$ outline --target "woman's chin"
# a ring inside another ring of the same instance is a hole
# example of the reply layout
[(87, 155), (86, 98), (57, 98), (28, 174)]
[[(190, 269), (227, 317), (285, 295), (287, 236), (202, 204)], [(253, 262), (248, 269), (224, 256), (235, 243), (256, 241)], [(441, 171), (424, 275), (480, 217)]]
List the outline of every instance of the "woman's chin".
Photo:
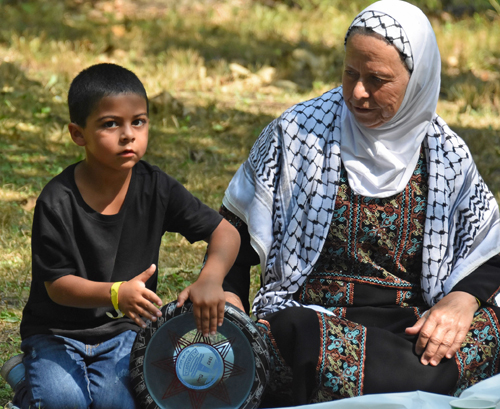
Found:
[(353, 106), (349, 109), (357, 122), (365, 127), (370, 128), (375, 128), (383, 123), (378, 114), (377, 110), (373, 109), (367, 109), (357, 108)]
[(357, 122), (367, 128), (376, 128), (381, 125), (384, 123), (380, 119), (373, 116), (367, 115), (360, 115), (354, 114), (354, 117)]

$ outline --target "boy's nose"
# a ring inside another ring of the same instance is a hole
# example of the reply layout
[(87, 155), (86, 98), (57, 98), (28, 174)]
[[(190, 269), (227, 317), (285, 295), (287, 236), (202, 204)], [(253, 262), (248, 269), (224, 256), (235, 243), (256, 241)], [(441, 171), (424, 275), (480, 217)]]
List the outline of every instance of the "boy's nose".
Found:
[(122, 130), (121, 137), (122, 140), (130, 141), (131, 140), (135, 140), (135, 138), (132, 126), (126, 125), (125, 125)]

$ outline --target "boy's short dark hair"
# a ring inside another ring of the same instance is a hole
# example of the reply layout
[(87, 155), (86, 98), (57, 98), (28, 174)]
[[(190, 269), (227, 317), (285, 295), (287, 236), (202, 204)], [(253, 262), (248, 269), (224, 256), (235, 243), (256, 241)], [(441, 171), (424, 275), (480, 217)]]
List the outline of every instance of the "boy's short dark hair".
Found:
[(149, 104), (146, 91), (142, 83), (136, 75), (131, 71), (118, 65), (109, 63), (101, 63), (89, 67), (80, 72), (72, 81), (68, 94), (68, 105), (70, 118), (71, 122), (76, 124), (82, 127), (86, 127), (86, 120), (98, 103), (103, 97), (116, 95), (124, 93), (135, 94), (142, 96), (146, 101), (148, 112), (149, 114)]

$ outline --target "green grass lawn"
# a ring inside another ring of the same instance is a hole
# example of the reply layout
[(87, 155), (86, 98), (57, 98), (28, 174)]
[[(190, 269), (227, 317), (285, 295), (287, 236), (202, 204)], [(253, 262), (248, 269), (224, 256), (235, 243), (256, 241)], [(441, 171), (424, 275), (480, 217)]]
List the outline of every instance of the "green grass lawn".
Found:
[[(53, 2), (0, 0), (2, 22), (0, 28), (0, 365), (19, 350), (20, 338), (18, 329), (23, 306), (29, 294), (30, 274), (30, 233), (34, 202), (44, 185), (69, 164), (82, 159), (83, 151), (68, 138), (66, 99), (70, 80), (83, 68), (98, 62), (115, 62), (132, 70), (143, 80), (151, 100), (150, 144), (145, 159), (178, 179), (199, 198), (215, 209), (219, 207), (227, 184), (246, 156), (262, 128), (291, 104), (316, 96), (340, 84), (343, 55), (343, 36), (351, 20), (369, 1), (362, 0), (350, 2), (318, 0), (276, 1), (216, 0), (121, 0), (111, 1), (69, 0)], [(483, 177), (500, 200), (500, 8), (496, 0), (470, 1), (421, 0), (416, 3), (428, 10), (441, 49), (443, 68), (441, 99), (437, 111), (468, 143)], [(197, 277), (205, 249), (202, 243), (192, 245), (176, 234), (167, 234), (162, 241), (159, 268), (159, 294), (164, 301), (173, 300), (178, 292)], [(0, 379), (0, 408), (11, 399), (11, 388)], [(256, 269), (253, 284), (254, 290), (258, 285), (258, 273)]]

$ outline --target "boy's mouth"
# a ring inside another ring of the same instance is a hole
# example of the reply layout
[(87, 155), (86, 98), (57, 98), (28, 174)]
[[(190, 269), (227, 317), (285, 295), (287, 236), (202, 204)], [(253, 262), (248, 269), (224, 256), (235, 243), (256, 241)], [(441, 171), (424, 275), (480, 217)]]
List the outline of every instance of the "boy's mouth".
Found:
[(120, 153), (119, 152), (119, 156), (125, 156), (123, 157), (134, 156), (135, 154), (135, 152), (134, 151), (129, 149), (130, 150), (125, 150)]

